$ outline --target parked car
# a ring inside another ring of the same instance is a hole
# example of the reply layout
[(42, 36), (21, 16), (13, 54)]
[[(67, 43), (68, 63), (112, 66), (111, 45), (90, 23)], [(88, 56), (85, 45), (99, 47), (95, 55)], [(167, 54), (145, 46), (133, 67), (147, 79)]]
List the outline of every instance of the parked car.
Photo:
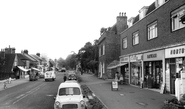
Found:
[(80, 88), (80, 84), (74, 81), (67, 81), (65, 82), (64, 82), (59, 85), (56, 97), (54, 97), (55, 100), (54, 105), (54, 109), (86, 109), (86, 104), (84, 100), (85, 97), (83, 96), (81, 86)]
[(44, 74), (45, 81), (52, 80), (53, 82), (56, 78), (56, 74), (55, 71), (46, 71)]

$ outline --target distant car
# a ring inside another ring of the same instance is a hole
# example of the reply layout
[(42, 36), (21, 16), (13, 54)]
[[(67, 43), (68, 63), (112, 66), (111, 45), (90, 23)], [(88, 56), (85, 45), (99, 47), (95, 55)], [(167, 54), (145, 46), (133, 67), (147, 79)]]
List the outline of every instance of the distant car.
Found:
[(61, 71), (62, 72), (66, 72), (66, 68), (62, 68)]
[(39, 72), (39, 78), (44, 78), (44, 72)]
[(59, 85), (56, 97), (54, 97), (55, 100), (54, 105), (54, 109), (86, 109), (86, 104), (84, 100), (84, 97), (82, 93), (82, 90), (79, 83), (75, 82), (68, 81), (64, 82)]
[(68, 80), (77, 80), (77, 78), (76, 74), (69, 74), (68, 76)]
[(44, 73), (44, 77), (45, 81), (52, 80), (53, 82), (56, 78), (56, 74), (55, 71), (47, 71)]

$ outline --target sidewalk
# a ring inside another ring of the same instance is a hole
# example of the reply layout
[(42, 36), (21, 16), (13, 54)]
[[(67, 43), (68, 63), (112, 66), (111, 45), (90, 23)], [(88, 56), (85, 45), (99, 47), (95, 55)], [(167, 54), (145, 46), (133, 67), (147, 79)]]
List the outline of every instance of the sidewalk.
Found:
[(160, 92), (153, 90), (142, 88), (137, 87), (130, 85), (125, 85), (127, 84), (121, 85), (119, 85), (119, 87), (118, 91), (112, 91), (111, 88), (111, 84), (112, 80), (104, 80), (100, 79), (93, 75), (87, 74), (86, 74), (81, 75), (81, 76), (83, 80), (82, 84), (86, 84), (94, 93), (105, 105), (107, 108), (108, 109), (161, 109), (164, 103), (164, 100), (173, 98), (175, 97), (169, 94), (160, 94)]
[[(0, 91), (5, 90), (7, 89), (15, 86), (21, 84), (28, 82), (29, 82), (29, 78), (23, 78), (19, 79), (13, 79), (9, 84), (8, 79), (6, 80), (1, 80), (0, 83)], [(6, 87), (4, 90), (4, 82), (6, 82)]]

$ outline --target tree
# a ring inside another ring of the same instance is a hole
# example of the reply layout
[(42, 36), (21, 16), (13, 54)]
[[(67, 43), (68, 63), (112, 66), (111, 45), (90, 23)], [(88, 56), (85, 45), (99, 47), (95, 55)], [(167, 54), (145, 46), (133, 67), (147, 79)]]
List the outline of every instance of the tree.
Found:
[(57, 66), (60, 70), (61, 68), (66, 66), (66, 63), (64, 59), (63, 58), (59, 58), (57, 61), (58, 65), (57, 63)]
[(77, 55), (78, 60), (81, 64), (81, 68), (86, 71), (90, 70), (95, 73), (97, 71), (98, 67), (98, 40), (94, 40), (94, 44), (93, 45), (89, 42), (88, 42), (83, 46), (85, 47), (82, 47), (79, 51)]

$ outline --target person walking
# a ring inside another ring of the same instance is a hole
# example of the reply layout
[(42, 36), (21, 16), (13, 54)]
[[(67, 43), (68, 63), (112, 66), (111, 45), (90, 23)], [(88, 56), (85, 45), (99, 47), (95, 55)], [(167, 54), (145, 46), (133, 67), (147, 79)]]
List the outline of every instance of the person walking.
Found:
[(64, 82), (67, 80), (67, 77), (65, 73), (63, 78)]

